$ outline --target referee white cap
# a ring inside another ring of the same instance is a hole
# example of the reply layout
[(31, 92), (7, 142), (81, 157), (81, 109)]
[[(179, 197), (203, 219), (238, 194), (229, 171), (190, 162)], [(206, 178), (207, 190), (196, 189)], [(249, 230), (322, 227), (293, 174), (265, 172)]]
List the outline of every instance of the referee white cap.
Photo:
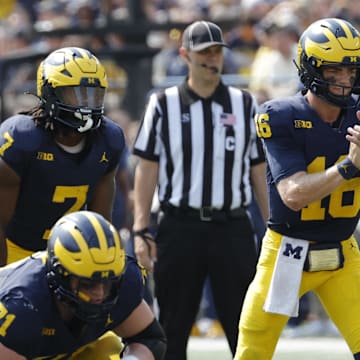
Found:
[(200, 51), (211, 46), (215, 45), (228, 46), (224, 41), (222, 32), (219, 26), (211, 22), (203, 21), (197, 21), (187, 26), (183, 33), (182, 40), (182, 47), (183, 47), (190, 51)]

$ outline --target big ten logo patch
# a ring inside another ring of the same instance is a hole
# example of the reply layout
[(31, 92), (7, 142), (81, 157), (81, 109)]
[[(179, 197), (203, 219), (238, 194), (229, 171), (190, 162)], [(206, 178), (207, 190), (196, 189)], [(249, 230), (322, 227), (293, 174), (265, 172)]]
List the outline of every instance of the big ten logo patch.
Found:
[(37, 154), (37, 160), (52, 161), (54, 161), (54, 155), (53, 153), (39, 152)]
[(311, 129), (313, 126), (311, 121), (301, 120), (294, 120), (294, 128), (301, 129)]

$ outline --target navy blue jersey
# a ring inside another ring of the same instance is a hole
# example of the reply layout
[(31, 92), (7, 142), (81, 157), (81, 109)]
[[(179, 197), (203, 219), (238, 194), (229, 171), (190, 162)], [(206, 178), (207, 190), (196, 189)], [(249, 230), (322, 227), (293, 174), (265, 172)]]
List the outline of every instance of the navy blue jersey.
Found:
[(303, 239), (321, 242), (336, 242), (346, 239), (352, 235), (358, 221), (360, 202), (360, 180), (356, 178), (345, 182), (328, 196), (305, 207), (299, 211), (293, 211), (282, 202), (276, 187), (279, 181), (300, 171), (311, 173), (321, 172), (345, 158), (348, 153), (349, 143), (345, 137), (348, 127), (358, 123), (356, 116), (356, 108), (344, 110), (336, 128), (324, 122), (310, 106), (302, 94), (298, 94), (290, 98), (269, 101), (262, 105), (256, 119), (258, 135), (262, 138), (267, 158), (267, 180), (269, 196), (270, 212), (269, 227), (285, 235)]
[(52, 133), (36, 126), (31, 117), (23, 115), (15, 115), (2, 123), (0, 127), (0, 156), (21, 178), (21, 187), (14, 214), (6, 230), (6, 236), (14, 243), (27, 250), (36, 251), (45, 249), (49, 231), (56, 220), (67, 213), (84, 209), (91, 202), (97, 184), (102, 177), (111, 171), (118, 165), (120, 157), (125, 145), (123, 133), (120, 127), (109, 119), (104, 119), (99, 129), (95, 130), (88, 134), (87, 143), (84, 150), (78, 154), (69, 154), (59, 147), (54, 140)]
[(53, 296), (49, 288), (46, 278), (46, 270), (44, 264), (44, 258), (45, 252), (40, 252), (29, 257), (9, 265), (0, 270), (0, 343), (29, 359), (52, 359), (56, 356), (56, 359), (67, 359), (78, 348), (95, 340), (107, 331), (113, 329), (124, 321), (141, 302), (143, 297), (144, 283), (142, 273), (135, 259), (127, 256), (127, 264), (123, 279), (120, 283), (121, 291), (116, 304), (109, 312), (105, 322), (87, 323), (79, 335), (74, 335), (65, 324), (58, 313)]

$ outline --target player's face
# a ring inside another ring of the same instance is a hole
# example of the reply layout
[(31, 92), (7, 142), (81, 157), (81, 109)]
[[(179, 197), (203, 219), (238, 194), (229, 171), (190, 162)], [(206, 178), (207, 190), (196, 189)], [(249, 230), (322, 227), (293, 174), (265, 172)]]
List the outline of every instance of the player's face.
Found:
[(111, 281), (95, 281), (83, 279), (80, 279), (76, 277), (72, 277), (70, 281), (71, 288), (74, 293), (80, 298), (84, 301), (88, 302), (92, 304), (100, 304), (105, 301), (105, 300), (110, 294), (111, 289), (113, 285)]
[(357, 69), (352, 66), (325, 66), (323, 69), (323, 79), (330, 83), (329, 87), (329, 91), (335, 95), (341, 95), (339, 96), (348, 95), (351, 91), (351, 89), (355, 82)]

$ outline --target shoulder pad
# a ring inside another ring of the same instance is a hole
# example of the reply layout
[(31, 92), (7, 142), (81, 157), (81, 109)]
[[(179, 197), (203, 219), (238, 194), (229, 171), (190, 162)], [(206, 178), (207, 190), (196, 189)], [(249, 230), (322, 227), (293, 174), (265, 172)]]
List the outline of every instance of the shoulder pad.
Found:
[(107, 138), (107, 142), (112, 149), (117, 150), (123, 151), (123, 150), (125, 146), (125, 140), (124, 133), (121, 127), (116, 123), (108, 118), (104, 117), (103, 121), (102, 122), (101, 128), (105, 137)]
[(48, 135), (45, 130), (40, 127), (36, 127), (35, 123), (31, 117), (26, 115), (20, 115), (20, 114), (11, 117), (5, 120), (0, 126), (0, 146), (9, 141), (9, 137), (14, 140), (14, 146), (15, 146), (22, 150), (29, 151), (36, 149), (42, 142), (44, 138), (48, 139)]

